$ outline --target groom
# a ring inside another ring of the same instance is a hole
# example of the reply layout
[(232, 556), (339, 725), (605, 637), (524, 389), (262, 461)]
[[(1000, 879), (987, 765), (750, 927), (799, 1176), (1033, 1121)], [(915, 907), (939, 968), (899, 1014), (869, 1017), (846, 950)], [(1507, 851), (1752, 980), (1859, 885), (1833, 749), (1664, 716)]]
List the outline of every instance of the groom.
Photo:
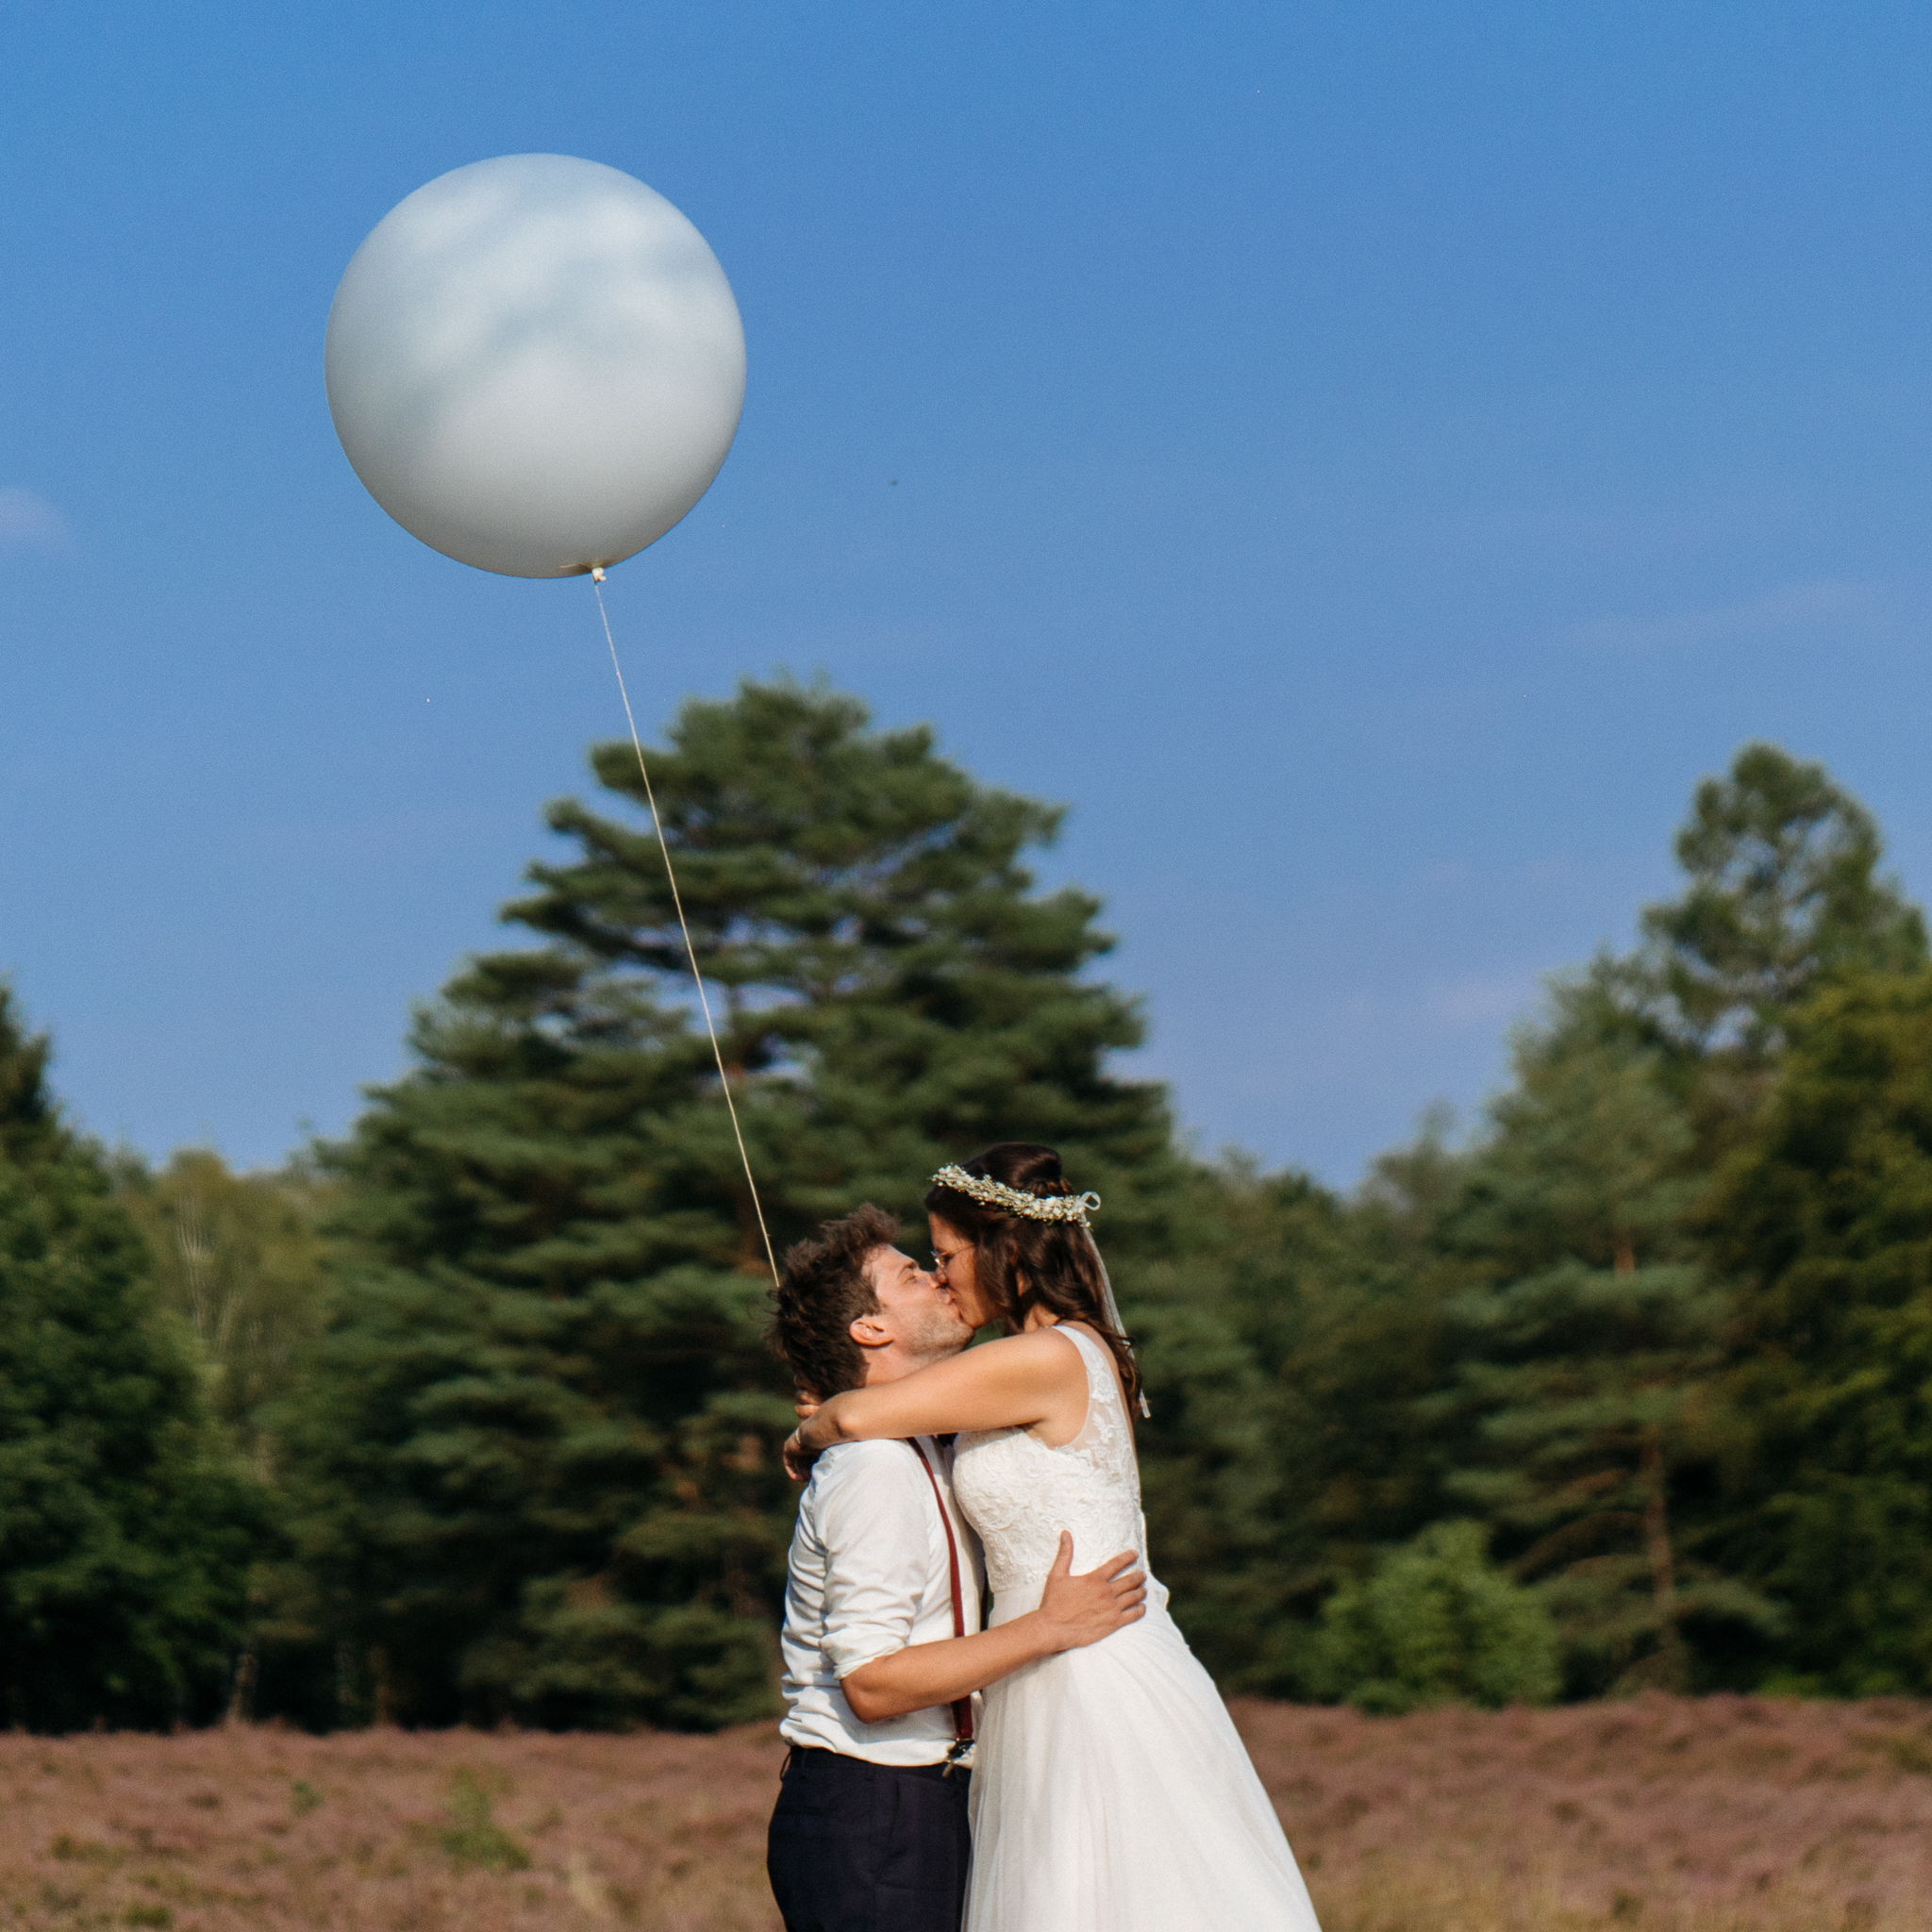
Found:
[[(1071, 1575), (1071, 1538), (1065, 1538), (1039, 1609), (995, 1632), (979, 1632), (982, 1576), (978, 1543), (952, 1503), (950, 1445), (923, 1438), (842, 1442), (820, 1456), (803, 1495), (790, 1556), (783, 1637), (786, 1763), (768, 1838), (768, 1875), (789, 1932), (958, 1932), (970, 1858), (967, 1805), (974, 1691), (1033, 1658), (1095, 1641), (1118, 1628), (1142, 1580), (1129, 1563), (1113, 1574)], [(810, 1398), (898, 1379), (958, 1354), (973, 1333), (941, 1282), (895, 1247), (897, 1224), (880, 1209), (865, 1205), (787, 1252), (769, 1340)]]

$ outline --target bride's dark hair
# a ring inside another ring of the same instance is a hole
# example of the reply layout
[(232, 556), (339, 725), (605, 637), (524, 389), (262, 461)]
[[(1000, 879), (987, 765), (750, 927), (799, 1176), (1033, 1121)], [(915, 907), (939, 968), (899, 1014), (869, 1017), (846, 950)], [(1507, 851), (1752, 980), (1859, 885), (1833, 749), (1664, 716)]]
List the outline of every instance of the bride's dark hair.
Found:
[[(1085, 1323), (1106, 1341), (1119, 1369), (1131, 1414), (1141, 1392), (1140, 1377), (1127, 1339), (1107, 1317), (1106, 1281), (1097, 1250), (1088, 1231), (1076, 1224), (1038, 1221), (981, 1203), (936, 1182), (924, 1196), (924, 1208), (964, 1236), (974, 1245), (976, 1279), (1008, 1333), (1020, 1332), (1032, 1307), (1041, 1307), (1058, 1319)], [(1074, 1191), (1064, 1176), (1059, 1155), (1050, 1147), (1027, 1143), (999, 1143), (960, 1164), (964, 1172), (1039, 1197), (1067, 1196)]]

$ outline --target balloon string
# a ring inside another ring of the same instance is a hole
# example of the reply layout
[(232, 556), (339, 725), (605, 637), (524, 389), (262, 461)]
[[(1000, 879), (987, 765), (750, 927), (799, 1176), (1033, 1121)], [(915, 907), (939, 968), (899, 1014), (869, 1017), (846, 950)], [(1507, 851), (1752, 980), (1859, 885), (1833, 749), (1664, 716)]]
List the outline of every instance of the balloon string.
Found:
[(591, 580), (636, 757), (687, 955), (696, 988), (734, 1134), (774, 1285), (779, 1281), (779, 1273), (734, 1100), (708, 1000), (682, 903), (672, 858), (615, 644), (602, 591), (603, 569), (592, 570)]

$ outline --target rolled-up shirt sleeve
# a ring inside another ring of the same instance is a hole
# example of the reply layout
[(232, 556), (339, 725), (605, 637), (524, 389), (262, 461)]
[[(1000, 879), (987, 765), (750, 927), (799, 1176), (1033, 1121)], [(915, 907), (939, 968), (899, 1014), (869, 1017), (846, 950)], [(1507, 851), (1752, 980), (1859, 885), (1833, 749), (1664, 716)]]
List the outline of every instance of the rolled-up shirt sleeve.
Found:
[(927, 1480), (910, 1449), (897, 1442), (863, 1445), (872, 1453), (840, 1458), (846, 1464), (820, 1500), (817, 1524), (828, 1557), (821, 1650), (841, 1680), (866, 1664), (907, 1647), (931, 1578), (930, 1524), (936, 1507)]

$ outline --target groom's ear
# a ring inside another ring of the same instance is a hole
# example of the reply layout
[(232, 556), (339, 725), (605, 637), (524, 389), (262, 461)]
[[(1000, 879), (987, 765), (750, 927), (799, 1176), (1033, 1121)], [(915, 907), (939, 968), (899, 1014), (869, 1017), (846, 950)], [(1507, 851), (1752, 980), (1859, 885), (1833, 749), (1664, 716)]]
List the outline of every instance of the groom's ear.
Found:
[(875, 1348), (890, 1344), (894, 1338), (877, 1312), (855, 1318), (849, 1325), (848, 1332), (852, 1340), (861, 1348)]

